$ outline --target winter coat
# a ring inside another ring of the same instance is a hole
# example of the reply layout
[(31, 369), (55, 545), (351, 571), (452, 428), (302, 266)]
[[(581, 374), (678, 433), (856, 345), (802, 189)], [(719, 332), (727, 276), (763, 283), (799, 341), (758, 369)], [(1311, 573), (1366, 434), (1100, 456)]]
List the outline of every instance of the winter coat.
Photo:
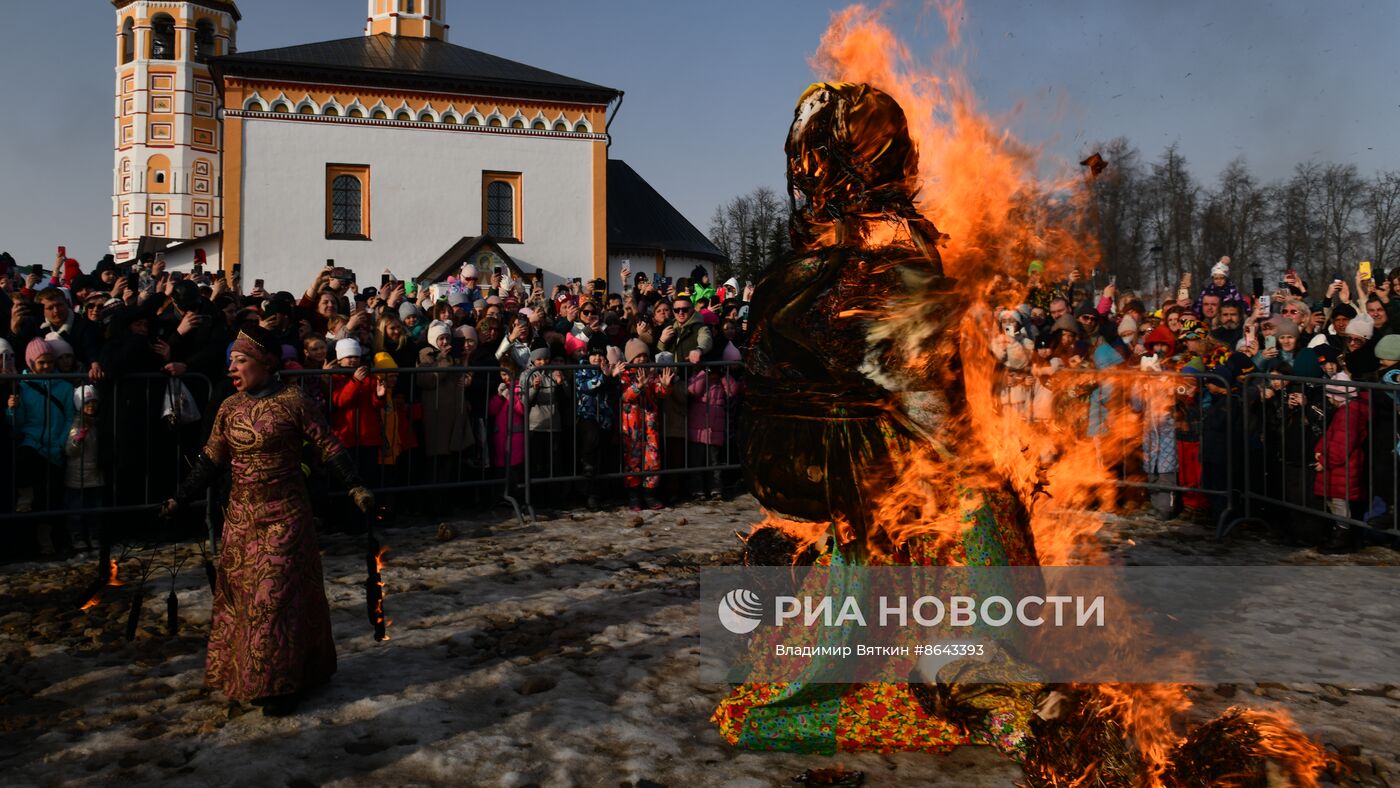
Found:
[[(554, 371), (547, 367), (541, 368), (533, 367), (522, 376), (528, 385), (527, 394), (527, 403), (529, 407), (529, 430), (533, 432), (562, 432), (564, 428), (564, 417), (569, 398), (569, 387), (566, 378), (564, 383), (555, 382), (553, 375)], [(538, 384), (533, 384), (535, 379), (539, 380)]]
[(525, 417), (524, 400), (518, 383), (508, 387), (503, 382), (498, 388), (497, 393), (491, 397), (488, 407), (488, 412), (491, 422), (491, 457), (493, 467), (506, 467), (509, 452), (509, 466), (523, 465), (525, 450)]
[(17, 384), (18, 407), (6, 410), (6, 417), (21, 445), (37, 451), (52, 465), (62, 467), (64, 460), (63, 449), (69, 429), (74, 419), (73, 385), (65, 380), (43, 379), (26, 379)]
[(1142, 448), (1145, 473), (1172, 474), (1178, 470), (1178, 459), (1176, 443), (1176, 428), (1174, 420), (1174, 386), (1171, 378), (1159, 377), (1134, 385), (1130, 401), (1131, 407), (1137, 412), (1142, 413)]
[[(417, 373), (415, 386), (418, 392), (423, 414), (425, 453), (431, 457), (460, 452), (474, 445), (476, 441), (472, 425), (472, 405), (468, 400), (462, 372), (450, 373)], [(419, 354), (419, 368), (443, 367), (457, 366), (448, 354), (431, 347), (424, 347)]]
[(95, 423), (84, 425), (75, 420), (68, 432), (63, 448), (67, 461), (65, 468), (65, 487), (72, 489), (89, 489), (102, 487), (104, 480), (99, 460), (99, 432)]
[(716, 351), (712, 328), (706, 325), (698, 313), (692, 313), (683, 324), (677, 327), (675, 335), (670, 343), (658, 341), (660, 350), (673, 352), (678, 362), (688, 360), (690, 351), (699, 349), (703, 357), (708, 358), (712, 351)]
[(1318, 441), (1314, 449), (1315, 454), (1320, 454), (1322, 469), (1315, 478), (1314, 492), (1316, 496), (1353, 501), (1362, 500), (1364, 493), (1366, 440), (1369, 423), (1369, 391), (1360, 391), (1356, 396), (1334, 412), (1323, 435)]
[(384, 400), (377, 392), (376, 378), (370, 375), (363, 381), (358, 381), (350, 374), (332, 376), (332, 411), (331, 426), (338, 440), (347, 448), (381, 446), (383, 432), (380, 413), (385, 404)]
[(738, 395), (740, 385), (733, 376), (718, 370), (702, 370), (693, 375), (688, 385), (689, 401), (688, 424), (688, 438), (691, 442), (715, 446), (725, 445), (728, 427), (728, 408), (730, 401)]
[(609, 430), (615, 422), (615, 415), (610, 396), (610, 383), (613, 379), (604, 375), (601, 370), (595, 367), (577, 369), (574, 376), (577, 395), (575, 403), (577, 420), (595, 421), (602, 430)]

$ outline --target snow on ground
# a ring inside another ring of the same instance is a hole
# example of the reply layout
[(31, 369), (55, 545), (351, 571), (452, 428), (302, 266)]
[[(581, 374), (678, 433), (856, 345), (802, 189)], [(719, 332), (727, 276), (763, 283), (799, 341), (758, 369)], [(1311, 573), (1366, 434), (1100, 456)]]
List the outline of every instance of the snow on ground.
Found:
[[(727, 688), (700, 681), (696, 598), (699, 569), (738, 562), (737, 538), (758, 516), (752, 497), (644, 514), (614, 511), (522, 524), (507, 517), (455, 523), (456, 537), (440, 542), (436, 523), (391, 530), (385, 574), (391, 641), (375, 642), (364, 613), (364, 541), (340, 534), (324, 538), (326, 579), (340, 659), (339, 673), (292, 717), (278, 720), (236, 710), (201, 686), (210, 597), (196, 554), (175, 580), (182, 618), (178, 638), (164, 632), (169, 573), (155, 572), (136, 641), (123, 639), (132, 586), (109, 589), (98, 607), (79, 613), (75, 605), (93, 570), (89, 563), (10, 565), (0, 579), (0, 781), (7, 785), (216, 785), (763, 786), (787, 784), (805, 769), (838, 764), (867, 772), (868, 785), (1006, 786), (1016, 783), (1019, 769), (987, 749), (965, 748), (947, 756), (852, 754), (831, 758), (734, 750), (722, 741), (707, 719)], [(1220, 686), (1193, 689), (1201, 716), (1210, 716), (1232, 704), (1281, 705), (1357, 770), (1358, 784), (1387, 785), (1400, 778), (1400, 689), (1313, 685)], [(1358, 558), (1338, 559), (1276, 545), (1246, 534), (1220, 545), (1195, 526), (1112, 521), (1105, 537), (1121, 560), (1155, 564), (1398, 563), (1400, 555), (1374, 547)], [(135, 562), (126, 563), (122, 577), (130, 582)]]

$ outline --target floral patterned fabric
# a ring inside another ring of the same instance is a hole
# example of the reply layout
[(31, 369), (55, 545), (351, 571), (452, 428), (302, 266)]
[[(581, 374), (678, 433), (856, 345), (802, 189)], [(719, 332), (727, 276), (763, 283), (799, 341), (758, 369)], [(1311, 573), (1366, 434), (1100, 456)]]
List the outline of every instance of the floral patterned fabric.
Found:
[[(639, 370), (629, 369), (622, 375), (621, 424), (624, 470), (629, 473), (661, 470), (661, 441), (658, 418), (659, 404), (670, 392), (670, 386), (661, 382), (654, 372), (644, 379)], [(632, 490), (641, 487), (654, 490), (659, 484), (659, 476), (630, 476), (625, 479), (625, 486)]]
[[(788, 682), (751, 682), (736, 687), (710, 718), (727, 741), (744, 748), (826, 754), (856, 750), (945, 752), (959, 745), (987, 743), (1018, 758), (1027, 740), (1035, 687), (1008, 680), (986, 710), (985, 717), (973, 724), (929, 714), (904, 682), (868, 682), (849, 685), (807, 682), (800, 679)], [(880, 564), (926, 566), (1033, 566), (1039, 564), (1023, 511), (1010, 491), (966, 491), (965, 526), (960, 538), (948, 544), (921, 538), (911, 539), (895, 557), (875, 559)], [(824, 553), (815, 564), (819, 567), (849, 563), (839, 548)], [(817, 656), (809, 664), (788, 659), (792, 668), (809, 675), (823, 668)], [(757, 639), (753, 645), (757, 660), (773, 652), (772, 644)], [(803, 587), (802, 594), (821, 595), (835, 591)]]
[(321, 413), (296, 387), (285, 387), (259, 399), (239, 392), (221, 405), (204, 452), (215, 464), (231, 466), (232, 482), (219, 558), (206, 670), (206, 684), (239, 701), (297, 692), (326, 682), (337, 668), (317, 539), (305, 479), (299, 465), (304, 440), (324, 463), (343, 450)]

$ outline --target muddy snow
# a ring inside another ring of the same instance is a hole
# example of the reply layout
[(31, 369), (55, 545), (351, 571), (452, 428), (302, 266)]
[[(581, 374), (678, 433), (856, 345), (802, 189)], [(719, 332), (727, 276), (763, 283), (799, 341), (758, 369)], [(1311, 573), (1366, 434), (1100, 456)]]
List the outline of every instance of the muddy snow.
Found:
[[(94, 571), (90, 563), (10, 565), (0, 578), (0, 772), (6, 785), (225, 785), (750, 786), (789, 785), (804, 769), (840, 765), (865, 772), (868, 785), (1006, 786), (1016, 783), (1019, 769), (987, 749), (964, 748), (948, 756), (845, 754), (832, 758), (734, 750), (722, 741), (707, 719), (727, 688), (699, 681), (697, 573), (706, 567), (737, 563), (740, 532), (758, 517), (756, 503), (747, 496), (734, 502), (635, 514), (617, 510), (522, 524), (508, 517), (404, 527), (383, 534), (391, 549), (384, 572), (391, 641), (375, 642), (364, 612), (364, 541), (340, 534), (323, 538), (325, 571), (340, 661), (337, 676), (289, 718), (272, 719), (230, 704), (201, 686), (210, 597), (197, 553), (187, 548), (173, 583), (179, 602), (179, 634), (165, 631), (171, 550), (160, 555), (148, 583), (136, 640), (128, 643), (124, 634), (139, 561), (128, 557), (120, 575), (129, 585), (107, 590), (98, 606), (80, 612), (76, 605)], [(1262, 684), (1195, 687), (1196, 714), (1210, 717), (1232, 704), (1283, 707), (1352, 769), (1344, 784), (1387, 785), (1400, 781), (1400, 688)], [(1144, 564), (1239, 564), (1400, 563), (1400, 554), (1378, 548), (1341, 558), (1290, 548), (1247, 533), (1218, 544), (1197, 526), (1111, 520), (1103, 534), (1118, 560)]]

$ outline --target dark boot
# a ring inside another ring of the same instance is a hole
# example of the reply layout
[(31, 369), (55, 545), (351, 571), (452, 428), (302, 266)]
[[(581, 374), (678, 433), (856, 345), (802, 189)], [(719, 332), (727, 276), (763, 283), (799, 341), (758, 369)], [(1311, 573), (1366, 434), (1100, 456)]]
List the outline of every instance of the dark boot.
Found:
[(629, 509), (632, 511), (641, 511), (642, 507), (642, 499), (641, 494), (635, 491), (629, 491), (628, 495), (629, 503)]
[(1335, 525), (1327, 542), (1320, 548), (1320, 552), (1327, 554), (1346, 554), (1356, 552), (1360, 547), (1360, 536), (1356, 528), (1344, 525)]

